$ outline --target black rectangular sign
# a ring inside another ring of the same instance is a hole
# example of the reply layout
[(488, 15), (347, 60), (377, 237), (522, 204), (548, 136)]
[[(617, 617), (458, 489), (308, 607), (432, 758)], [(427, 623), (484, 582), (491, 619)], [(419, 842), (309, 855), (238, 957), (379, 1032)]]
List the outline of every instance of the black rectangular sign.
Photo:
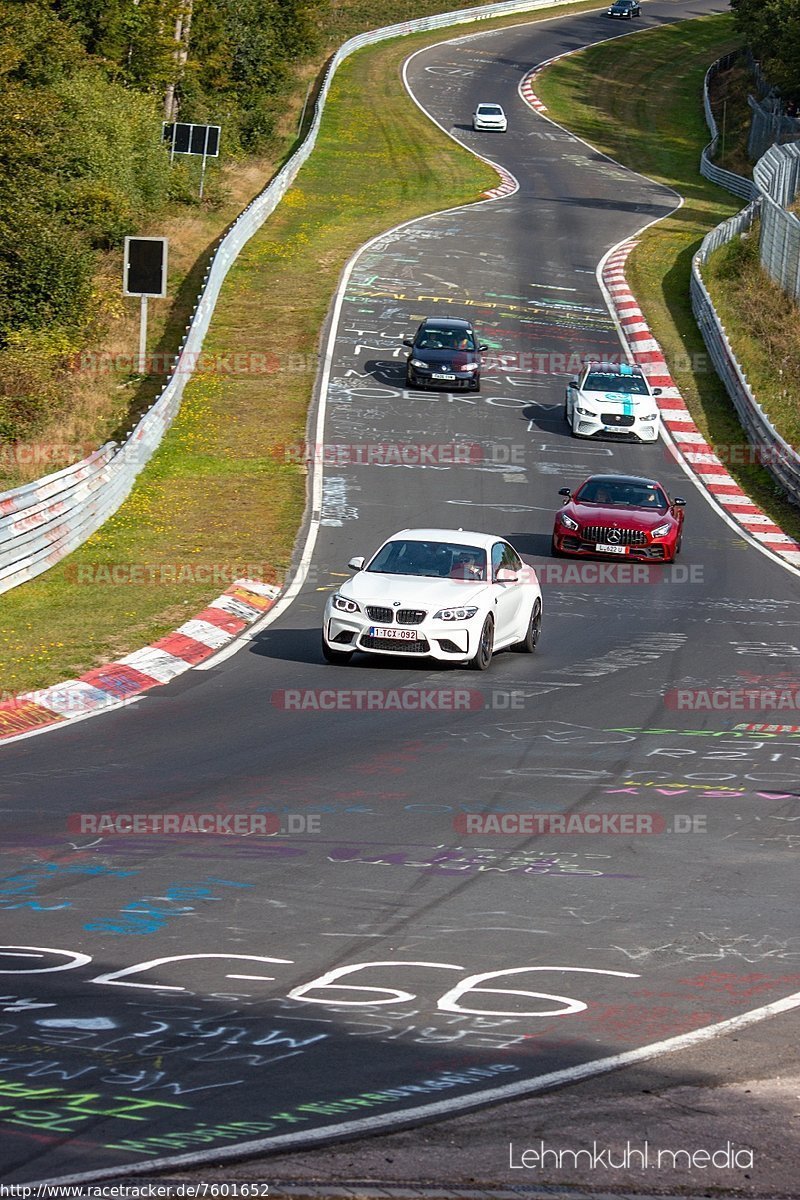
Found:
[(124, 251), (124, 275), (123, 294), (128, 295), (144, 295), (164, 298), (166, 294), (167, 270), (167, 239), (155, 237), (126, 237)]
[(163, 123), (163, 139), (170, 147), (173, 153), (215, 157), (219, 155), (220, 126), (189, 123)]

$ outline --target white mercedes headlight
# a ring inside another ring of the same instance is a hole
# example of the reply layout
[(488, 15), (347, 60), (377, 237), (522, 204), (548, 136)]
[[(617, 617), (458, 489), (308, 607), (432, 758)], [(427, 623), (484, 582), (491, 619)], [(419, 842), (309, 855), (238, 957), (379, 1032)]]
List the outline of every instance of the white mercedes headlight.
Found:
[(665, 536), (670, 532), (671, 526), (670, 522), (666, 522), (651, 531), (651, 536), (656, 538)]
[(445, 608), (438, 611), (433, 618), (436, 620), (451, 621), (464, 621), (472, 618), (476, 614), (478, 610), (477, 606), (465, 607)]
[(360, 607), (356, 602), (341, 594), (338, 593), (333, 596), (332, 605), (334, 609), (351, 613), (360, 612)]

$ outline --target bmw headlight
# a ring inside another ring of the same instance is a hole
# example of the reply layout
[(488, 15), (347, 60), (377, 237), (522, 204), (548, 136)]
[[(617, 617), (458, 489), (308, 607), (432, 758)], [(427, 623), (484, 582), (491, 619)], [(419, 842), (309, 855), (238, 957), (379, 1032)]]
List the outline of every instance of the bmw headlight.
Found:
[(564, 513), (560, 513), (559, 516), (562, 523), (568, 528), (574, 530), (578, 530), (579, 527), (577, 522), (569, 516)]
[(350, 613), (354, 613), (361, 611), (357, 603), (345, 596), (337, 593), (333, 597), (332, 604), (334, 609)]
[(474, 617), (478, 610), (477, 606), (465, 607), (445, 608), (438, 611), (433, 618), (436, 620), (451, 621), (464, 621)]
[(651, 531), (651, 536), (655, 538), (663, 537), (668, 535), (672, 526), (669, 522), (665, 522)]
[(410, 360), (410, 365), (417, 368), (425, 368), (429, 365), (426, 362), (412, 357)]

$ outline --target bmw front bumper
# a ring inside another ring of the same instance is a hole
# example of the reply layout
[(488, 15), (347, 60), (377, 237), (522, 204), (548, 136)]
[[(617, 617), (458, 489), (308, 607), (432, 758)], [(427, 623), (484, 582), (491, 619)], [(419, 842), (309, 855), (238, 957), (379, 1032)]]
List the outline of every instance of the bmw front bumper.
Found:
[(332, 649), (343, 651), (362, 651), (366, 653), (401, 656), (427, 656), (445, 662), (464, 662), (476, 653), (482, 626), (481, 614), (465, 621), (453, 622), (427, 618), (417, 626), (382, 625), (359, 613), (352, 614), (326, 609), (323, 627), (324, 638)]

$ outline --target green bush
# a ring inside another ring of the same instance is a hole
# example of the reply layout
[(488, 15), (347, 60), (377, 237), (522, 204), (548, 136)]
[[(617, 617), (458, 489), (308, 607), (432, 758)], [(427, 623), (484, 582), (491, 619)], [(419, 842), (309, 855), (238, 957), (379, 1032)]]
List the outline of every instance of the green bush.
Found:
[(161, 208), (168, 197), (170, 182), (169, 156), (161, 138), (161, 124), (153, 99), (139, 95), (116, 83), (109, 82), (94, 67), (77, 73), (53, 89), (60, 104), (59, 118), (64, 130), (56, 160), (61, 187), (57, 202), (67, 223), (85, 232), (92, 245), (105, 248), (119, 243), (125, 235), (135, 232), (138, 221)]
[(749, 266), (757, 264), (759, 260), (758, 245), (758, 238), (751, 233), (745, 237), (737, 236), (714, 253), (715, 275), (719, 280), (731, 280), (738, 279), (742, 272)]
[(25, 327), (40, 329), (62, 324), (77, 325), (90, 301), (94, 258), (84, 238), (65, 226), (57, 217), (32, 207), (23, 215), (17, 210), (0, 215), (0, 341), (7, 340), (9, 332)]
[(23, 330), (14, 335), (11, 343), (0, 350), (0, 440), (15, 441), (29, 437), (64, 406), (68, 395), (67, 358), (62, 344), (49, 342), (47, 336), (33, 330)]

